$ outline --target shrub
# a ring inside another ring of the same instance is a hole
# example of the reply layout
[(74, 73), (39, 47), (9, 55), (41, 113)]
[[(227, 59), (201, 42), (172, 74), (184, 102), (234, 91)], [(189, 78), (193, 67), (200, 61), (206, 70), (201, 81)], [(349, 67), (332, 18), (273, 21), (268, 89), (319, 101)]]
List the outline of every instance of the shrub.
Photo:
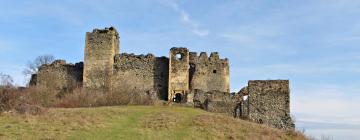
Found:
[(10, 88), (1, 88), (0, 91), (0, 112), (6, 111), (11, 109), (11, 108), (17, 104), (19, 98), (19, 94), (14, 89)]
[(43, 112), (46, 110), (42, 106), (43, 103), (39, 101), (46, 101), (47, 103), (46, 99), (36, 96), (39, 95), (34, 93), (39, 93), (44, 94), (36, 90), (31, 88), (32, 89), (26, 89), (6, 88), (2, 88), (4, 89), (0, 89), (0, 112), (12, 110), (14, 110), (17, 112), (22, 114), (27, 113), (35, 115)]

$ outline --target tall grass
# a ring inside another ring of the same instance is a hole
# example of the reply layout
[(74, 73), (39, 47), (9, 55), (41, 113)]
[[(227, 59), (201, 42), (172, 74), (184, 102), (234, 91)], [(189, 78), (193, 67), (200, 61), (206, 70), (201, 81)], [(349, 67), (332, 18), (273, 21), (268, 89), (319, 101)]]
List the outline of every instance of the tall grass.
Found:
[(134, 91), (130, 91), (126, 89), (114, 91), (104, 92), (97, 91), (87, 92), (80, 87), (76, 88), (72, 90), (65, 90), (61, 91), (54, 89), (43, 87), (37, 86), (23, 89), (11, 88), (4, 88), (0, 89), (0, 112), (6, 111), (13, 110), (17, 111), (21, 113), (27, 113), (36, 114), (40, 113), (44, 111), (49, 107), (69, 108), (78, 107), (91, 107), (102, 106), (125, 105), (150, 105), (155, 103), (158, 100), (151, 97), (154, 97), (147, 93), (140, 92)]

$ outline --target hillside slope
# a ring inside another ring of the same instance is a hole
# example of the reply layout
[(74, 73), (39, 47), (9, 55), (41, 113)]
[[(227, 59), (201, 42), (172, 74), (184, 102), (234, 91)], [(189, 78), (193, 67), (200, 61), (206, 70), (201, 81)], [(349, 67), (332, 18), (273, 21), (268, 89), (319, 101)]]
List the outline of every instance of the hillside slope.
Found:
[(21, 115), (13, 113), (4, 113), (0, 115), (0, 139), (79, 139), (173, 139), (256, 139), (305, 139), (302, 135), (292, 132), (284, 132), (279, 130), (237, 119), (217, 114), (207, 112), (197, 109), (181, 107), (165, 107), (143, 106), (121, 106), (119, 107), (78, 108), (64, 109), (50, 109), (45, 113), (36, 116), (30, 115)]

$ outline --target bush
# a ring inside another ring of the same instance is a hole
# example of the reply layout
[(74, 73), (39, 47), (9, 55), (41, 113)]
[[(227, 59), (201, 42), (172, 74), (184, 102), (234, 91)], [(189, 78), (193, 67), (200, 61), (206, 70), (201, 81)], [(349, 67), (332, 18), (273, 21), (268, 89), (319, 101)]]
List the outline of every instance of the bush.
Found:
[(17, 91), (11, 88), (1, 88), (0, 91), (0, 112), (6, 111), (9, 110), (16, 105), (19, 100), (19, 94), (16, 92)]
[[(24, 89), (8, 88), (2, 88), (4, 89), (0, 89), (0, 112), (12, 110), (14, 110), (17, 112), (22, 114), (27, 113), (35, 115), (43, 112), (47, 109), (45, 109), (41, 106), (42, 102), (40, 102), (40, 98), (34, 95), (39, 95), (34, 93), (40, 93), (42, 92), (38, 92), (33, 89), (28, 89), (22, 90)], [(41, 98), (41, 101), (45, 101), (47, 99)]]

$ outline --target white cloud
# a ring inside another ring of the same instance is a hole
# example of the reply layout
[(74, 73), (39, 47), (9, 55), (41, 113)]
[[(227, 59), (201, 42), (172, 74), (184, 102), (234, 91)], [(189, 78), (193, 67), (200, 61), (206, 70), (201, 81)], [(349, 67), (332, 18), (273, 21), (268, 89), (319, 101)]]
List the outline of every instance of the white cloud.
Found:
[(347, 139), (354, 139), (354, 136), (358, 137), (359, 134), (353, 132), (358, 132), (360, 127), (360, 112), (357, 111), (359, 106), (360, 106), (359, 97), (355, 96), (360, 92), (356, 87), (358, 86), (347, 86), (327, 85), (309, 84), (302, 87), (297, 87), (292, 91), (291, 98), (291, 113), (295, 115), (295, 121), (297, 129), (305, 129), (305, 134), (315, 136), (320, 138), (321, 135), (332, 136), (336, 139), (341, 139), (346, 138), (343, 136), (347, 136), (346, 140)]
[(359, 98), (355, 96), (360, 92), (360, 90), (356, 90), (356, 88), (351, 86), (343, 87), (338, 86), (334, 85), (310, 85), (310, 84), (305, 87), (298, 87), (292, 91), (292, 97), (291, 108), (293, 113), (297, 115), (296, 117), (298, 121), (317, 122), (331, 123), (348, 124), (356, 124), (360, 125), (360, 112), (356, 111), (360, 105)]
[(190, 28), (191, 32), (198, 36), (203, 37), (208, 36), (210, 33), (211, 32), (207, 29), (201, 28), (199, 24), (200, 23), (198, 23), (192, 19), (191, 18), (188, 12), (187, 12), (183, 9), (174, 1), (159, 1), (162, 3), (170, 6), (175, 12), (179, 13), (180, 17), (180, 21)]

